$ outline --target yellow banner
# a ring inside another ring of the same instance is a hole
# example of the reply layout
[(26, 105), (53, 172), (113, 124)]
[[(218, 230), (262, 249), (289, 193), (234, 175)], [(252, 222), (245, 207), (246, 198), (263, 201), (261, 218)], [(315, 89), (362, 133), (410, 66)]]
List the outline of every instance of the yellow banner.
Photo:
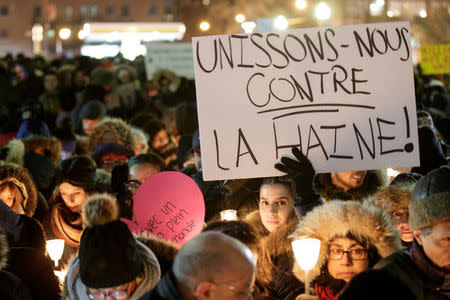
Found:
[(450, 73), (450, 44), (443, 44), (439, 45), (435, 45), (423, 46), (420, 49), (420, 64), (422, 68), (422, 73), (426, 75), (439, 74), (445, 74)]

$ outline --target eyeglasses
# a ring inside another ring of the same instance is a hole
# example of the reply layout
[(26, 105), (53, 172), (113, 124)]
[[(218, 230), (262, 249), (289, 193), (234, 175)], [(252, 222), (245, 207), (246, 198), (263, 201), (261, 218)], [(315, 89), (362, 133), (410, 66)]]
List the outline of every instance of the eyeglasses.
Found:
[(352, 260), (362, 260), (366, 258), (367, 251), (366, 249), (358, 248), (347, 250), (346, 251), (340, 248), (331, 248), (329, 252), (329, 259), (332, 260), (341, 260), (345, 252), (346, 253), (347, 253)]
[(242, 291), (235, 287), (231, 285), (224, 283), (213, 283), (219, 286), (222, 286), (232, 291), (239, 297), (245, 299), (252, 299), (252, 295), (254, 291), (255, 290), (251, 287), (250, 287), (247, 289)]
[(92, 290), (88, 292), (88, 295), (89, 299), (102, 300), (106, 299), (106, 297), (109, 297), (115, 299), (125, 299), (128, 295), (127, 290), (117, 290), (108, 292), (94, 291), (93, 292)]
[(136, 180), (130, 180), (125, 183), (125, 188), (131, 193), (135, 195), (138, 189), (141, 185), (142, 184), (138, 181)]

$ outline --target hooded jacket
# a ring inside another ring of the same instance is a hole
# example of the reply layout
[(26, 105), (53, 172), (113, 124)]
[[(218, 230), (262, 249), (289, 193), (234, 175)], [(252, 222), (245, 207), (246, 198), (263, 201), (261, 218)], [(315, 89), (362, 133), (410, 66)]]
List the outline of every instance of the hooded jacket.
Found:
[(295, 299), (295, 296), (302, 293), (305, 285), (296, 278), (292, 272), (292, 268), (294, 264), (294, 255), (292, 250), (291, 241), (289, 237), (298, 224), (298, 220), (294, 213), (287, 223), (281, 226), (272, 232), (269, 232), (262, 223), (259, 211), (254, 211), (247, 216), (245, 220), (253, 227), (260, 241), (260, 245), (257, 254), (258, 258), (257, 262), (256, 281), (256, 286), (262, 291), (258, 291), (264, 296), (268, 296), (280, 299)]
[(20, 190), (23, 196), (23, 200), (20, 204), (23, 208), (25, 214), (30, 217), (34, 215), (38, 202), (38, 194), (35, 186), (30, 174), (25, 168), (21, 167), (15, 167), (8, 165), (0, 166), (0, 185), (1, 185), (7, 182), (11, 182), (15, 184)]
[[(321, 240), (320, 250), (318, 260), (314, 268), (309, 272), (311, 281), (314, 281), (320, 275), (328, 260), (328, 252), (331, 241), (336, 237), (345, 237), (349, 233), (358, 239), (367, 241), (369, 246), (373, 246), (376, 250), (379, 256), (385, 257), (393, 253), (401, 248), (400, 241), (397, 230), (392, 224), (389, 216), (381, 209), (372, 205), (355, 201), (343, 201), (335, 200), (314, 208), (300, 222), (291, 237), (292, 239), (315, 238)], [(304, 282), (304, 272), (295, 262), (293, 272), (297, 278)]]
[(93, 129), (92, 133), (89, 138), (89, 146), (88, 148), (90, 153), (99, 145), (103, 143), (109, 142), (113, 142), (121, 145), (129, 149), (134, 149), (134, 145), (135, 143), (134, 138), (131, 132), (131, 127), (122, 120), (118, 118), (105, 118)]
[(33, 151), (41, 147), (44, 153), (40, 153), (50, 158), (55, 165), (61, 158), (62, 146), (61, 142), (55, 137), (54, 137), (31, 136), (21, 140), (24, 144), (26, 151)]
[(381, 170), (368, 170), (364, 180), (363, 185), (355, 189), (351, 189), (346, 191), (333, 185), (331, 179), (331, 173), (316, 174), (313, 185), (316, 192), (321, 196), (324, 201), (327, 201), (335, 199), (346, 200), (361, 200), (372, 195), (377, 191), (378, 187), (383, 186), (387, 184), (387, 178), (386, 173)]

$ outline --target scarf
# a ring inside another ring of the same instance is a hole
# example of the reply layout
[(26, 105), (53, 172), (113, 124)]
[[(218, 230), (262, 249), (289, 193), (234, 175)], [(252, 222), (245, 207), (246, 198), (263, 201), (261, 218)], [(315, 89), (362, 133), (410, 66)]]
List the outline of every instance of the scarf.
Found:
[(78, 248), (79, 246), (83, 228), (82, 227), (82, 220), (81, 215), (77, 213), (75, 214), (71, 212), (62, 204), (57, 204), (52, 208), (51, 215), (51, 224), (52, 230), (57, 237), (64, 240), (69, 246)]

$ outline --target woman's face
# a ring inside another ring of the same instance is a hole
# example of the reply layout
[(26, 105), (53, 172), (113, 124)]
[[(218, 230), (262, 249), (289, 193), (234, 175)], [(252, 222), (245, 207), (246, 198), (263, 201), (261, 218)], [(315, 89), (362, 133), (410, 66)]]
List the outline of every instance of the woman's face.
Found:
[(259, 210), (262, 222), (264, 226), (270, 233), (280, 226), (286, 223), (293, 214), (294, 209), (293, 206), (293, 197), (289, 188), (284, 185), (280, 184), (263, 184), (260, 189), (260, 193)]
[(356, 241), (348, 238), (334, 238), (330, 244), (328, 263), (328, 273), (335, 279), (340, 279), (348, 282), (355, 276), (361, 272), (369, 268), (369, 261), (366, 249)]
[(59, 190), (61, 194), (63, 200), (66, 206), (73, 212), (80, 212), (82, 207), (82, 205), (88, 196), (85, 191), (81, 187), (77, 187), (69, 183), (65, 182), (60, 185), (59, 186)]
[(16, 214), (23, 213), (22, 209), (18, 209), (21, 208), (22, 199), (22, 196), (20, 192), (18, 187), (14, 186), (14, 187), (7, 185), (0, 189), (0, 200), (2, 201), (12, 209)]

